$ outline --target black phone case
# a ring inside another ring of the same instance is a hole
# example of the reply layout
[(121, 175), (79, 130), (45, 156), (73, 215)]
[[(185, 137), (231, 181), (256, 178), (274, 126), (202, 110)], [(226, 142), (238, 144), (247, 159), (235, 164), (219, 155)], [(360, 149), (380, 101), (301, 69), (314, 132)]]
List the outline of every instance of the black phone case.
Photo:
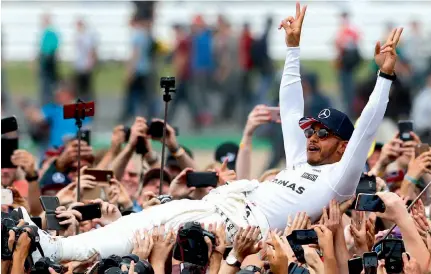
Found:
[(318, 244), (318, 238), (316, 232), (312, 229), (309, 229), (305, 230), (296, 230), (292, 231), (292, 240), (294, 244), (299, 245)]
[(19, 139), (17, 138), (1, 138), (1, 150), (2, 148), (1, 155), (1, 168), (16, 168), (16, 166), (12, 163), (11, 158), (12, 154), (13, 156), (14, 151), (18, 149)]
[(91, 145), (91, 131), (89, 130), (82, 130), (81, 133), (81, 140), (86, 142), (89, 145)]
[(56, 208), (60, 206), (59, 200), (58, 197), (54, 196), (40, 196), (39, 199), (44, 210), (47, 214), (50, 213), (55, 213)]
[(350, 259), (348, 262), (348, 266), (349, 274), (361, 274), (361, 273), (363, 269), (363, 262), (361, 257), (357, 257), (357, 258)]
[(413, 131), (413, 122), (409, 121), (399, 121), (398, 124), (399, 136), (402, 141), (408, 141), (413, 140), (412, 136), (411, 136), (410, 132)]
[(41, 217), (31, 217), (32, 222), (39, 228), (42, 229), (42, 221)]
[(16, 117), (14, 116), (10, 116), (12, 117), (8, 117), (1, 119), (1, 134), (3, 134), (11, 132), (18, 130), (18, 126)]
[(60, 225), (60, 222), (66, 220), (63, 218), (59, 219), (57, 218), (55, 213), (46, 213), (46, 219), (47, 229), (50, 230), (57, 230), (55, 231), (61, 230), (63, 230), (67, 227), (65, 226)]
[(189, 172), (191, 173), (187, 173), (186, 178), (188, 187), (195, 187), (200, 188), (212, 186), (212, 187), (216, 187), (218, 182), (217, 172)]
[(376, 195), (372, 195), (373, 201), (372, 199), (371, 201), (367, 194), (367, 196), (363, 195), (359, 195), (357, 198), (357, 201), (355, 206), (355, 210), (359, 211), (380, 212), (384, 212), (385, 210), (385, 206), (382, 200)]
[(92, 220), (97, 218), (101, 218), (101, 205), (99, 204), (89, 204), (87, 205), (81, 206), (77, 206), (72, 209), (75, 210), (76, 210), (82, 214), (82, 219), (78, 221), (83, 221)]

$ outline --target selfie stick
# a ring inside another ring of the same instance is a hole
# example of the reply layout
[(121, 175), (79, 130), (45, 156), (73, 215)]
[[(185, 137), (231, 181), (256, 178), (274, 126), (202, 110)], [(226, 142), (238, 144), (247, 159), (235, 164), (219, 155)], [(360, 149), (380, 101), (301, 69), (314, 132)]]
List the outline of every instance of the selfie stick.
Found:
[[(78, 153), (77, 160), (78, 164), (77, 169), (77, 192), (76, 190), (77, 196), (77, 202), (80, 202), (81, 195), (80, 190), (80, 180), (81, 160), (81, 146), (80, 148), (81, 142), (81, 135), (82, 121), (85, 117), (85, 104), (82, 100), (78, 98), (77, 100), (75, 112), (75, 123), (78, 129)], [(78, 107), (82, 104), (84, 104), (83, 108)]]
[[(425, 187), (412, 202), (408, 207), (407, 210), (409, 213), (410, 211), (413, 206), (427, 190), (430, 186), (431, 184), (431, 180)], [(395, 228), (398, 225), (394, 224), (389, 230), (383, 238), (384, 239), (386, 239), (391, 233)]]
[(163, 179), (164, 164), (165, 158), (165, 148), (166, 144), (165, 144), (168, 113), (168, 104), (172, 99), (170, 92), (175, 92), (175, 78), (173, 77), (162, 77), (160, 80), (160, 87), (164, 89), (163, 99), (165, 103), (164, 116), (164, 120), (162, 143), (161, 167), (160, 172), (160, 180), (159, 195), (162, 195)]

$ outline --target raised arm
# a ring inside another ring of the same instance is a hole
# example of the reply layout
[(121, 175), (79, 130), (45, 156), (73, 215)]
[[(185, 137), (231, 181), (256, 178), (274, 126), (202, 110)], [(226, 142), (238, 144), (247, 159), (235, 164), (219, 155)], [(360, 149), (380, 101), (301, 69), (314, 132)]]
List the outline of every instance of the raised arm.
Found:
[(299, 119), (303, 117), (304, 111), (304, 101), (300, 75), (300, 62), (299, 58), (300, 52), (299, 48), (302, 25), (306, 13), (307, 5), (301, 9), (299, 2), (296, 5), (296, 15), (294, 19), (291, 15), (282, 21), (279, 27), (285, 30), (286, 36), (285, 40), (287, 47), (287, 54), (280, 86), (280, 113), (282, 124), (283, 135), (286, 157), (286, 165), (289, 167), (296, 163), (304, 161), (306, 156), (306, 140), (304, 135), (298, 124)]
[(395, 50), (400, 38), (403, 28), (392, 30), (383, 48), (378, 41), (375, 47), (375, 60), (380, 69), (380, 75), (377, 79), (376, 85), (372, 93), (366, 106), (362, 112), (356, 127), (350, 140), (349, 141), (343, 156), (337, 167), (336, 176), (337, 180), (333, 180), (333, 186), (335, 191), (340, 195), (351, 195), (354, 193), (365, 163), (369, 149), (384, 116), (389, 98), (389, 93), (392, 82), (389, 78), (394, 77), (394, 69), (397, 58)]

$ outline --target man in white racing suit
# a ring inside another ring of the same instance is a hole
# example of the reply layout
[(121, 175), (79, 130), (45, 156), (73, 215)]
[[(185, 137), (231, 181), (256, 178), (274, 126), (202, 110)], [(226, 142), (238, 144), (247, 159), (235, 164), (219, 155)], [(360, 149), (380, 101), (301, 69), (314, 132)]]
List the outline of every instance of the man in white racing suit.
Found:
[[(216, 188), (201, 200), (178, 200), (146, 209), (141, 212), (123, 217), (105, 227), (75, 236), (64, 238), (51, 237), (43, 231), (39, 231), (41, 245), (46, 256), (56, 261), (84, 260), (97, 253), (104, 257), (114, 254), (122, 256), (130, 253), (133, 248), (134, 233), (140, 229), (150, 230), (155, 226), (163, 224), (176, 229), (187, 221), (197, 221), (203, 223), (225, 222), (227, 226), (227, 234), (230, 241), (239, 227), (258, 226), (263, 236), (269, 229), (285, 229), (287, 217), (303, 210), (316, 222), (323, 209), (333, 198), (340, 202), (345, 201), (353, 195), (363, 169), (370, 146), (386, 110), (391, 83), (395, 79), (394, 68), (397, 59), (395, 49), (403, 29), (394, 29), (389, 36), (384, 47), (377, 43), (375, 50), (375, 60), (380, 69), (375, 87), (355, 129), (349, 119), (344, 113), (330, 108), (322, 110), (317, 117), (303, 117), (304, 103), (300, 74), (300, 34), (307, 7), (302, 8), (297, 4), (295, 17), (290, 16), (281, 22), (280, 27), (284, 29), (286, 34), (287, 55), (280, 87), (280, 107), (287, 166), (274, 180), (260, 184), (256, 181), (241, 180)], [(32, 254), (35, 261), (40, 255), (37, 251)], [(25, 212), (26, 222), (30, 221)]]

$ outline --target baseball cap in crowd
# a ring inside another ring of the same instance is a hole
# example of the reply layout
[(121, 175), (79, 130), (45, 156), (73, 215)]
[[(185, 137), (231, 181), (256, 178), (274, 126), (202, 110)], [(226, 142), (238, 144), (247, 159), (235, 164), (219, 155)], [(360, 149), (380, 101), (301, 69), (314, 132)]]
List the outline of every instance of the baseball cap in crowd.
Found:
[[(145, 174), (143, 180), (143, 186), (144, 186), (151, 180), (160, 178), (160, 168), (155, 168), (148, 170)], [(170, 173), (165, 169), (163, 169), (163, 181), (164, 181), (170, 184), (172, 180)]]
[(215, 160), (221, 163), (223, 163), (226, 158), (228, 162), (227, 165), (230, 170), (235, 170), (237, 155), (239, 150), (239, 146), (235, 143), (231, 142), (226, 142), (218, 146), (215, 152)]
[[(169, 153), (166, 159), (165, 167), (173, 168), (177, 168), (181, 170), (181, 167), (180, 167), (178, 162), (176, 158), (170, 153)], [(190, 149), (187, 148), (183, 146), (181, 146), (189, 157), (193, 159), (193, 154)]]
[(304, 130), (310, 127), (315, 123), (319, 123), (331, 131), (342, 139), (348, 141), (351, 137), (354, 131), (354, 127), (352, 123), (346, 114), (333, 108), (326, 108), (321, 110), (317, 116), (318, 117), (304, 117), (299, 120), (299, 126)]
[(46, 191), (58, 191), (60, 190), (71, 183), (71, 181), (69, 177), (64, 174), (60, 172), (55, 172), (50, 176), (43, 176), (40, 182), (39, 182), (41, 190), (42, 193)]

